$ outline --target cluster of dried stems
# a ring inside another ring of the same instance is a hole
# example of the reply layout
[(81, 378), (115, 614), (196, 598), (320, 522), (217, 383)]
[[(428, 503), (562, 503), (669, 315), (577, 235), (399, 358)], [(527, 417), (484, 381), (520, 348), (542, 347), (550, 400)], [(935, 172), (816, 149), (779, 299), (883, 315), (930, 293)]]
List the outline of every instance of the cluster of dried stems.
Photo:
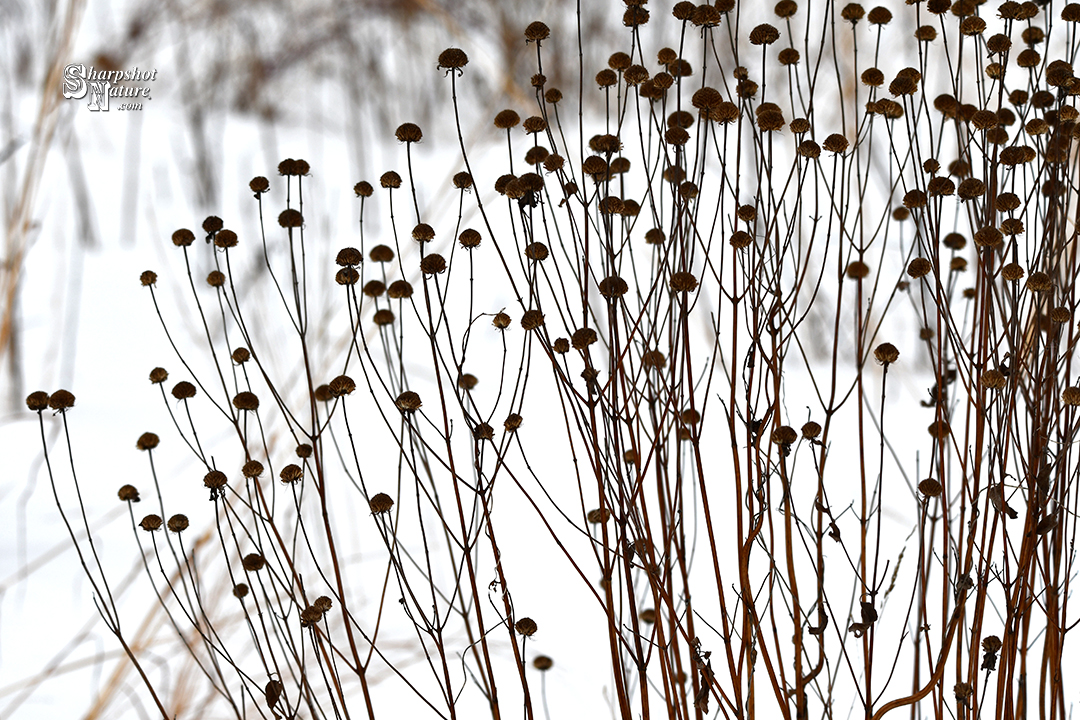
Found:
[[(583, 657), (600, 658), (612, 714), (621, 717), (925, 717), (1069, 717), (1072, 702), (1063, 675), (1080, 485), (1074, 448), (1080, 392), (1072, 364), (1077, 332), (1077, 113), (1071, 60), (1080, 48), (1080, 4), (930, 0), (894, 8), (780, 0), (771, 23), (748, 24), (733, 0), (681, 3), (653, 17), (643, 1), (626, 2), (622, 43), (594, 79), (584, 66), (576, 93), (558, 89), (544, 74), (551, 30), (534, 21), (520, 42), (535, 58), (531, 106), (493, 118), (506, 158), (479, 162), (462, 139), (460, 94), (470, 81), (467, 54), (452, 47), (438, 56), (446, 114), (458, 127), (461, 170), (441, 193), (455, 193), (457, 217), (431, 218), (418, 198), (420, 126), (400, 124), (401, 170), (355, 186), (360, 222), (333, 266), (317, 249), (327, 243), (304, 219), (320, 188), (303, 160), (283, 160), (276, 180), (252, 179), (262, 237), (242, 241), (216, 217), (171, 235), (187, 269), (191, 314), (205, 331), (199, 347), (176, 341), (158, 301), (155, 272), (142, 274), (185, 378), (166, 391), (167, 371), (150, 373), (210, 495), (205, 532), (189, 543), (188, 517), (170, 512), (153, 462), (158, 435), (138, 438), (150, 459), (151, 514), (136, 513), (140, 489), (120, 487), (148, 578), (184, 654), (169, 661), (177, 678), (146, 664), (114, 602), (83, 509), (65, 514), (103, 617), (161, 716), (374, 717), (412, 707), (432, 717), (544, 715), (560, 691), (543, 680), (561, 666), (588, 675)], [(574, 646), (531, 649), (560, 617), (556, 604), (514, 590), (528, 572), (577, 597), (572, 613), (589, 628)], [(266, 341), (264, 310), (242, 303), (243, 255), (263, 266), (287, 340)], [(70, 392), (29, 396), (42, 422), (69, 424)], [(581, 110), (584, 95), (600, 92), (606, 112), (594, 118)], [(328, 310), (314, 301), (333, 278), (337, 291)], [(372, 211), (388, 222), (376, 238), (364, 226)], [(204, 284), (192, 266), (212, 263)], [(538, 528), (523, 551), (519, 531)]]

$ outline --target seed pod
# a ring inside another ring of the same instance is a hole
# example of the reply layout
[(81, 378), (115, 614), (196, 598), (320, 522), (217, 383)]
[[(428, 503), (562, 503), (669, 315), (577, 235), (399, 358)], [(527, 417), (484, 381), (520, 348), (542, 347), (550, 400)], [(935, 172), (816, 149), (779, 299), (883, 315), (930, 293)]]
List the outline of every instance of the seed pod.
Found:
[(140, 521), (139, 525), (144, 531), (151, 532), (158, 531), (162, 526), (163, 522), (161, 516), (154, 514), (148, 514)]
[(136, 445), (138, 450), (146, 451), (154, 449), (159, 445), (160, 439), (155, 433), (149, 432), (145, 432), (138, 439)]

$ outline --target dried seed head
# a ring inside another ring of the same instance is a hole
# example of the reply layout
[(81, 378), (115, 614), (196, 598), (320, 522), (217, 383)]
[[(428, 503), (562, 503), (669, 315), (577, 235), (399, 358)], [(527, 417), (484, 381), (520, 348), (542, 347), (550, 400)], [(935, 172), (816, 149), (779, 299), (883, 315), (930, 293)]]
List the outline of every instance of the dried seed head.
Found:
[(784, 19), (790, 18), (796, 14), (798, 8), (797, 3), (793, 0), (781, 0), (774, 6), (774, 12), (779, 18)]
[(155, 433), (149, 432), (145, 432), (138, 439), (136, 445), (138, 450), (146, 451), (154, 449), (159, 445), (160, 439)]
[(494, 317), (492, 323), (495, 327), (501, 330), (508, 328), (511, 323), (511, 319), (509, 315), (504, 312), (499, 312)]
[(910, 216), (910, 210), (901, 206), (894, 209), (891, 216), (894, 220), (898, 221), (902, 221), (907, 220)]
[(371, 280), (364, 285), (362, 291), (364, 295), (373, 298), (377, 298), (383, 295), (386, 289), (385, 283), (378, 280)]
[(547, 246), (541, 242), (535, 242), (526, 246), (524, 253), (529, 260), (539, 261), (543, 261), (550, 255)]
[(388, 309), (384, 308), (376, 311), (373, 317), (374, 323), (378, 326), (384, 326), (392, 324), (395, 318), (394, 313)]
[(597, 335), (594, 329), (590, 328), (580, 328), (573, 333), (571, 337), (571, 343), (574, 349), (581, 351), (585, 350), (589, 346), (597, 342)]
[(672, 9), (672, 13), (675, 18), (679, 20), (686, 21), (691, 19), (696, 11), (696, 7), (694, 3), (687, 0), (682, 0), (676, 3), (675, 4)]
[(955, 193), (955, 184), (949, 178), (941, 176), (935, 176), (928, 181), (927, 186), (927, 193), (931, 196), (949, 196)]
[(1003, 266), (1001, 272), (1003, 279), (1012, 282), (1017, 281), (1023, 277), (1025, 273), (1024, 269), (1017, 263), (1013, 262)]
[(877, 25), (885, 25), (892, 21), (892, 13), (885, 7), (878, 6), (871, 9), (867, 15), (867, 19), (870, 24)]
[(999, 369), (987, 369), (981, 376), (981, 384), (985, 387), (992, 390), (999, 390), (1005, 387), (1006, 383), (1006, 377)]
[(411, 144), (421, 142), (423, 135), (421, 128), (417, 125), (413, 123), (405, 123), (398, 126), (395, 132), (395, 137), (399, 142)]
[(1033, 292), (1044, 292), (1049, 290), (1054, 286), (1049, 275), (1040, 271), (1038, 271), (1031, 274), (1028, 279), (1026, 285), (1027, 289)]
[(247, 596), (249, 592), (249, 586), (244, 583), (239, 583), (234, 586), (232, 593), (236, 598), (241, 599)]
[(1069, 406), (1075, 406), (1080, 405), (1080, 387), (1073, 386), (1065, 388), (1062, 394), (1062, 399), (1065, 404)]
[(807, 439), (815, 439), (820, 435), (822, 428), (817, 422), (809, 421), (802, 426), (801, 431), (802, 436)]
[(679, 293), (693, 292), (697, 288), (698, 282), (696, 278), (692, 273), (684, 271), (673, 273), (670, 280), (670, 287), (672, 291)]
[(27, 396), (26, 403), (29, 410), (37, 412), (40, 412), (48, 408), (49, 404), (49, 394), (43, 391), (36, 391)]
[(532, 116), (526, 119), (522, 124), (523, 131), (530, 134), (535, 134), (545, 132), (547, 128), (547, 124), (543, 117), (537, 116)]
[[(333, 398), (329, 389), (329, 385), (324, 383), (319, 385), (314, 389), (313, 394), (316, 401), (325, 403), (330, 402)], [(376, 316), (379, 315), (377, 311)]]
[(678, 146), (683, 146), (689, 141), (690, 137), (689, 133), (685, 129), (678, 127), (671, 127), (666, 130), (664, 136), (665, 142), (671, 145)]
[(998, 228), (991, 226), (987, 226), (979, 229), (973, 237), (975, 244), (981, 247), (994, 247), (1002, 243), (1003, 239), (1003, 234)]
[(148, 270), (142, 272), (140, 276), (140, 282), (142, 286), (152, 286), (156, 284), (157, 276), (155, 272)]
[(422, 258), (420, 264), (421, 271), (426, 275), (432, 275), (439, 274), (445, 271), (448, 266), (445, 259), (441, 254), (433, 253)]
[(898, 349), (892, 344), (887, 342), (878, 345), (874, 352), (875, 359), (880, 363), (887, 366), (898, 361), (899, 354)]
[(955, 257), (950, 262), (949, 268), (951, 272), (964, 272), (967, 268), (968, 262), (965, 258), (959, 257)]
[(302, 479), (303, 475), (303, 470), (299, 465), (293, 464), (288, 464), (279, 473), (280, 480), (284, 483), (294, 483)]
[(222, 271), (214, 270), (209, 273), (206, 279), (208, 285), (217, 288), (222, 287), (225, 283), (226, 277)]
[(937, 38), (937, 29), (931, 25), (924, 25), (918, 27), (915, 32), (914, 35), (917, 41), (924, 42), (931, 42)]
[(948, 422), (944, 420), (939, 420), (932, 423), (928, 427), (928, 433), (933, 437), (940, 440), (948, 437), (950, 431), (950, 427)]
[(744, 249), (753, 243), (753, 237), (746, 231), (739, 230), (734, 232), (729, 238), (729, 244), (736, 249)]
[(960, 24), (960, 30), (962, 34), (969, 36), (981, 35), (985, 31), (987, 24), (980, 16), (970, 16), (963, 19)]
[(139, 525), (144, 531), (151, 532), (159, 530), (162, 526), (163, 522), (161, 517), (155, 514), (148, 514), (140, 521)]
[(413, 294), (413, 287), (407, 280), (395, 280), (387, 289), (387, 296), (392, 299), (409, 299)]
[(118, 496), (121, 501), (128, 502), (139, 502), (140, 498), (139, 491), (132, 485), (126, 484), (121, 486), (118, 492)]
[(611, 55), (608, 60), (608, 67), (616, 71), (622, 71), (629, 67), (633, 63), (630, 57), (627, 53), (619, 51)]
[(868, 265), (861, 261), (854, 261), (846, 267), (846, 274), (848, 278), (858, 280), (866, 278), (870, 274), (870, 269)]
[(533, 166), (541, 165), (546, 160), (550, 153), (545, 147), (537, 145), (527, 151), (524, 158), (527, 164)]
[(478, 383), (478, 378), (474, 375), (470, 373), (463, 373), (458, 378), (458, 387), (467, 391), (475, 388)]
[(174, 533), (181, 533), (189, 527), (189, 520), (187, 516), (182, 514), (175, 514), (168, 519), (167, 526), (168, 530)]
[(552, 346), (554, 352), (558, 354), (564, 354), (568, 352), (570, 348), (570, 344), (568, 339), (564, 337), (560, 337), (555, 340)]
[(214, 241), (214, 245), (220, 248), (227, 249), (235, 247), (238, 245), (238, 238), (235, 232), (227, 229), (224, 229), (215, 234)]
[(921, 190), (914, 189), (907, 192), (903, 199), (903, 204), (906, 208), (913, 209), (921, 208), (925, 207), (927, 200), (927, 194)]
[(589, 510), (586, 516), (587, 521), (592, 524), (597, 524), (597, 525), (606, 523), (611, 518), (611, 512), (609, 508), (598, 509)]
[(517, 413), (510, 413), (504, 422), (504, 430), (509, 433), (513, 433), (522, 426), (523, 420), (522, 416)]
[(475, 229), (467, 228), (460, 233), (458, 240), (462, 248), (471, 249), (478, 247), (481, 242), (481, 235)]
[(362, 253), (354, 247), (347, 247), (340, 250), (336, 257), (336, 264), (345, 267), (352, 267), (360, 265), (363, 260)]
[(202, 228), (207, 234), (211, 236), (223, 228), (223, 223), (222, 219), (216, 216), (209, 216), (202, 222)]
[(1070, 322), (1072, 318), (1072, 313), (1066, 307), (1058, 306), (1051, 309), (1049, 316), (1052, 322), (1058, 324), (1062, 324)]
[(514, 626), (518, 633), (527, 637), (532, 636), (537, 630), (537, 625), (535, 621), (526, 617), (517, 621)]
[(448, 48), (439, 54), (438, 63), (438, 69), (455, 70), (459, 70), (468, 64), (468, 59), (467, 55), (463, 50), (456, 48)]
[(777, 28), (768, 23), (764, 23), (757, 26), (750, 32), (749, 39), (751, 44), (756, 45), (770, 45), (780, 38), (780, 34)]
[(242, 347), (235, 348), (231, 354), (231, 358), (235, 364), (240, 365), (246, 363), (250, 358), (250, 352), (246, 347)]
[(393, 261), (395, 254), (393, 249), (383, 243), (372, 248), (369, 252), (369, 257), (373, 262), (384, 263)]
[(329, 392), (332, 397), (337, 398), (351, 394), (356, 389), (356, 385), (352, 378), (346, 375), (341, 375), (334, 378), (328, 385)]
[(693, 408), (689, 408), (680, 413), (679, 417), (682, 423), (689, 426), (697, 425), (700, 422), (701, 418), (700, 412)]
[(540, 655), (535, 657), (532, 664), (534, 668), (542, 672), (549, 670), (553, 665), (553, 660), (548, 656), (544, 655)]
[(939, 481), (929, 478), (921, 481), (918, 486), (919, 491), (928, 498), (933, 497), (937, 497), (941, 495), (943, 489)]
[(556, 88), (547, 89), (544, 94), (545, 101), (550, 104), (557, 104), (563, 97), (562, 92)]
[(152, 369), (149, 375), (150, 382), (154, 384), (162, 384), (168, 377), (168, 372), (163, 368), (157, 367)]
[(798, 440), (798, 432), (791, 426), (784, 425), (775, 429), (770, 438), (773, 443), (781, 445), (790, 445), (794, 443)]
[(663, 368), (666, 364), (666, 359), (663, 353), (657, 350), (650, 350), (642, 354), (642, 366), (649, 368)]
[(536, 309), (526, 310), (521, 319), (520, 323), (523, 329), (528, 331), (537, 329), (544, 324), (544, 314), (539, 310)]
[(878, 87), (884, 83), (885, 77), (882, 71), (875, 67), (872, 67), (865, 70), (860, 76), (862, 83), (870, 87)]
[(364, 198), (370, 197), (373, 193), (373, 187), (368, 181), (360, 181), (354, 185), (354, 192), (357, 197)]
[(354, 268), (350, 267), (346, 267), (338, 271), (335, 275), (335, 282), (340, 285), (349, 286), (356, 284), (360, 278), (358, 271)]
[(649, 11), (645, 8), (639, 5), (632, 5), (625, 10), (623, 17), (623, 24), (627, 27), (637, 27), (648, 22), (650, 15)]
[(1061, 15), (1061, 19), (1066, 22), (1075, 23), (1080, 22), (1080, 4), (1076, 3), (1069, 3), (1062, 8)]
[(251, 572), (256, 572), (264, 568), (266, 563), (264, 557), (258, 553), (250, 553), (242, 558), (242, 565), (245, 570)]
[(600, 293), (609, 300), (614, 300), (623, 296), (629, 289), (627, 282), (617, 275), (612, 275), (602, 280), (599, 284)]
[(475, 426), (473, 430), (473, 438), (478, 441), (485, 440), (492, 440), (494, 433), (492, 426), (486, 422), (482, 422)]
[(187, 381), (181, 381), (174, 386), (171, 392), (175, 399), (182, 400), (188, 399), (196, 395), (196, 387), (191, 383)]
[(1038, 66), (1041, 61), (1041, 55), (1034, 49), (1029, 48), (1020, 52), (1017, 56), (1016, 61), (1018, 66), (1024, 68), (1033, 68)]
[(244, 391), (239, 393), (233, 398), (232, 403), (237, 409), (245, 411), (253, 411), (258, 409), (259, 405), (259, 401), (256, 395), (249, 391)]
[(388, 171), (380, 177), (380, 186), (387, 189), (396, 189), (401, 187), (402, 180), (399, 174), (394, 171)]
[(75, 396), (69, 391), (61, 389), (56, 391), (49, 396), (48, 404), (51, 409), (58, 412), (64, 412), (74, 406), (75, 402)]
[(623, 79), (626, 84), (632, 86), (640, 85), (649, 79), (649, 73), (647, 69), (640, 65), (635, 64), (630, 66), (623, 71)]
[(312, 604), (313, 608), (322, 613), (326, 613), (333, 607), (333, 603), (332, 599), (326, 596), (319, 596)]
[(414, 412), (422, 406), (422, 402), (419, 394), (413, 391), (405, 391), (398, 396), (395, 403), (399, 410), (406, 414)]
[(811, 127), (809, 122), (806, 118), (795, 118), (789, 125), (789, 129), (796, 134), (803, 134), (810, 131)]
[(799, 51), (791, 47), (781, 49), (777, 56), (777, 58), (781, 65), (786, 66), (790, 66), (798, 64), (801, 58)]
[(930, 260), (920, 257), (916, 257), (908, 264), (907, 273), (911, 278), (920, 278), (928, 274), (932, 269), (932, 264)]
[(222, 488), (227, 484), (227, 477), (224, 472), (217, 470), (212, 470), (207, 473), (204, 476), (203, 482), (205, 487), (215, 490)]
[(971, 200), (980, 197), (985, 194), (986, 190), (985, 183), (981, 180), (973, 178), (967, 178), (961, 182), (957, 190), (958, 197), (963, 201)]
[(172, 237), (173, 244), (179, 247), (186, 247), (191, 245), (195, 238), (194, 234), (188, 228), (182, 228), (173, 232)]
[(432, 227), (426, 223), (419, 223), (412, 229), (412, 238), (416, 241), (422, 243), (432, 241), (435, 237), (435, 233)]
[(821, 152), (820, 146), (813, 140), (803, 140), (798, 147), (798, 153), (802, 156), (811, 159), (815, 159), (819, 157)]
[(839, 154), (843, 153), (847, 150), (849, 143), (847, 139), (842, 135), (834, 133), (829, 135), (825, 140), (823, 144), (823, 148), (828, 151)]
[(279, 214), (278, 221), (279, 225), (283, 228), (294, 228), (301, 227), (303, 223), (302, 215), (297, 209), (290, 208)]

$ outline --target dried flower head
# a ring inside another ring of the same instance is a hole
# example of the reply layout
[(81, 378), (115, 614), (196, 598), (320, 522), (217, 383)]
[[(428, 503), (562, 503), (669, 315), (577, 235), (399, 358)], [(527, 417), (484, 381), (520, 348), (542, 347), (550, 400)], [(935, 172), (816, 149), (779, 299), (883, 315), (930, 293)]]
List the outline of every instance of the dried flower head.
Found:
[(461, 232), (458, 239), (459, 243), (463, 248), (470, 249), (478, 247), (481, 242), (481, 236), (479, 232), (471, 228), (467, 228)]
[(157, 367), (152, 369), (149, 375), (150, 382), (154, 384), (162, 384), (168, 377), (168, 372), (163, 368)]
[(126, 484), (121, 486), (118, 492), (118, 496), (121, 501), (128, 502), (139, 502), (140, 498), (139, 491), (132, 485)]
[(141, 286), (152, 286), (156, 284), (157, 276), (155, 272), (148, 270), (141, 272), (140, 279)]
[(531, 309), (524, 312), (520, 321), (522, 328), (527, 331), (536, 330), (544, 324), (544, 315), (539, 309)]
[(251, 572), (257, 572), (264, 568), (266, 564), (265, 558), (260, 553), (251, 553), (242, 557), (242, 565), (245, 570)]
[(343, 267), (352, 267), (360, 265), (363, 261), (362, 253), (358, 249), (351, 247), (347, 247), (340, 250), (336, 257), (336, 264)]
[(356, 284), (360, 278), (358, 271), (352, 267), (344, 267), (335, 274), (335, 282), (340, 285), (349, 286)]
[(301, 227), (303, 223), (303, 218), (301, 213), (297, 210), (293, 208), (289, 208), (280, 213), (278, 219), (279, 226), (289, 229)]
[(510, 413), (504, 422), (504, 430), (509, 433), (514, 432), (521, 427), (523, 420), (522, 416), (517, 413)]
[(256, 395), (249, 391), (242, 391), (233, 398), (232, 403), (237, 409), (245, 411), (253, 411), (258, 409), (259, 405), (259, 401)]
[(875, 359), (880, 363), (887, 366), (898, 361), (899, 354), (898, 349), (892, 344), (887, 342), (878, 345), (874, 352)]
[(685, 271), (681, 271), (673, 274), (669, 282), (670, 287), (672, 291), (679, 293), (693, 292), (697, 287), (698, 283), (697, 279), (692, 273)]
[(426, 275), (432, 275), (439, 274), (445, 271), (447, 267), (446, 259), (441, 255), (436, 253), (432, 253), (423, 257), (420, 263), (420, 269)]
[(373, 262), (384, 263), (393, 261), (395, 257), (395, 251), (387, 245), (381, 244), (373, 247), (369, 252), (369, 257)]
[(191, 245), (195, 238), (193, 232), (186, 228), (182, 228), (172, 232), (172, 240), (173, 244), (179, 247), (186, 247)]
[(48, 405), (51, 410), (62, 413), (74, 406), (75, 402), (75, 396), (69, 391), (61, 389), (54, 392), (49, 396)]
[(409, 414), (414, 412), (422, 406), (422, 402), (419, 394), (413, 391), (405, 391), (400, 394), (395, 401), (395, 404), (402, 413)]
[(159, 530), (163, 524), (163, 520), (159, 515), (153, 514), (148, 514), (140, 521), (139, 525), (144, 531), (151, 532)]
[(346, 375), (339, 375), (332, 380), (328, 385), (329, 392), (332, 397), (337, 398), (351, 394), (356, 388), (355, 381), (350, 377)]
[(402, 180), (399, 174), (394, 171), (387, 171), (380, 178), (380, 186), (387, 189), (396, 189), (401, 188)]
[(253, 479), (260, 477), (264, 471), (264, 467), (262, 463), (256, 460), (248, 460), (243, 466), (241, 471), (245, 478)]
[(284, 483), (294, 483), (302, 479), (303, 475), (303, 470), (298, 464), (287, 464), (279, 473), (279, 478)]
[(152, 450), (158, 446), (160, 442), (160, 438), (154, 433), (150, 432), (146, 432), (139, 437), (136, 444), (137, 449), (144, 451)]
[(458, 48), (449, 48), (440, 53), (438, 60), (438, 68), (450, 71), (455, 70), (459, 71), (468, 64), (468, 56), (464, 51)]
[(778, 29), (772, 25), (767, 23), (763, 23), (758, 25), (751, 30), (749, 37), (750, 43), (754, 45), (770, 45), (778, 40), (780, 36)]
[(537, 625), (535, 621), (527, 617), (517, 621), (514, 626), (517, 632), (522, 635), (528, 637), (533, 635), (537, 630)]
[(168, 530), (174, 533), (181, 533), (189, 527), (189, 520), (187, 516), (182, 514), (175, 514), (168, 519), (167, 526)]
[(360, 181), (355, 184), (353, 189), (356, 196), (362, 198), (366, 198), (372, 195), (374, 190), (372, 185), (366, 181)]

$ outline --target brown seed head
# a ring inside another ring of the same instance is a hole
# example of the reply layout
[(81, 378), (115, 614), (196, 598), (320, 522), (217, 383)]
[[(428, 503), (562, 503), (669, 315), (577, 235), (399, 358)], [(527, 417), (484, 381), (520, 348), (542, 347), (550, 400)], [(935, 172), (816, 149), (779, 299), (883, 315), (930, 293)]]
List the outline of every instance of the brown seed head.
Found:
[(801, 429), (801, 433), (804, 438), (812, 440), (818, 437), (822, 431), (821, 425), (813, 421), (809, 421), (803, 425)]
[(128, 502), (139, 502), (140, 498), (139, 491), (132, 485), (126, 484), (121, 486), (118, 492), (118, 496), (121, 501)]
[(517, 621), (514, 626), (518, 633), (527, 637), (532, 636), (537, 630), (537, 625), (535, 621), (526, 617)]
[(179, 247), (186, 247), (191, 245), (195, 238), (194, 234), (188, 228), (182, 228), (173, 232), (172, 237), (173, 244)]
[(335, 378), (327, 385), (331, 396), (336, 398), (351, 394), (356, 389), (356, 385), (352, 378), (346, 375), (340, 375)]
[(245, 411), (253, 411), (258, 409), (259, 405), (259, 401), (256, 395), (249, 391), (242, 391), (233, 398), (232, 403), (237, 409)]
[(491, 440), (494, 435), (494, 431), (491, 425), (485, 422), (477, 424), (473, 430), (473, 438), (478, 441), (485, 440)]
[(958, 197), (963, 201), (971, 200), (980, 197), (985, 194), (986, 188), (985, 183), (981, 180), (974, 178), (967, 178), (961, 182), (957, 190)]
[(139, 525), (144, 531), (151, 532), (159, 530), (162, 526), (163, 522), (161, 516), (154, 514), (147, 515), (140, 521)]
[(478, 247), (481, 242), (481, 235), (475, 229), (467, 228), (460, 233), (458, 240), (462, 248), (471, 249)]
[(580, 328), (573, 333), (571, 337), (571, 343), (574, 349), (582, 351), (596, 342), (598, 338), (594, 329), (590, 328)]
[(534, 242), (525, 247), (525, 253), (526, 257), (535, 261), (543, 261), (550, 255), (547, 246), (541, 242)]
[(356, 196), (362, 198), (370, 197), (373, 193), (373, 187), (368, 181), (360, 181), (355, 184), (353, 189)]
[(875, 67), (872, 67), (864, 70), (860, 77), (863, 84), (872, 87), (878, 87), (884, 83), (885, 77), (882, 71)]
[(1069, 406), (1076, 406), (1080, 405), (1080, 387), (1073, 386), (1065, 388), (1062, 394), (1062, 399), (1065, 404)]
[(69, 391), (61, 389), (54, 392), (49, 396), (48, 404), (51, 409), (58, 412), (64, 412), (74, 406), (75, 402), (75, 396)]
[(928, 274), (932, 269), (932, 264), (930, 260), (920, 257), (916, 257), (908, 265), (907, 270), (907, 274), (914, 278), (920, 278)]
[(49, 394), (43, 391), (35, 391), (28, 395), (26, 399), (26, 403), (29, 410), (37, 412), (43, 411), (49, 407)]
[(870, 24), (877, 25), (885, 25), (891, 22), (893, 15), (886, 7), (878, 6), (871, 9), (867, 15), (867, 19)]
[(223, 225), (222, 219), (216, 216), (209, 216), (202, 222), (202, 228), (208, 235), (212, 235), (222, 229)]
[(823, 148), (828, 151), (839, 154), (843, 153), (847, 150), (849, 143), (847, 139), (842, 135), (834, 133), (828, 136), (823, 143)]
[(612, 275), (602, 280), (599, 284), (600, 293), (609, 300), (614, 300), (623, 296), (629, 289), (627, 282), (617, 275)]
[(356, 284), (360, 278), (358, 271), (354, 268), (350, 267), (346, 267), (339, 270), (335, 275), (335, 282), (340, 285), (349, 286)]
[(544, 315), (540, 310), (532, 309), (524, 312), (520, 321), (522, 328), (527, 331), (535, 330), (544, 324)]
[(455, 70), (459, 70), (468, 64), (468, 57), (463, 50), (456, 48), (448, 48), (439, 54), (438, 63), (438, 69)]
[(396, 189), (401, 187), (402, 180), (399, 174), (394, 171), (388, 171), (380, 177), (380, 186), (387, 189)]
[(140, 279), (141, 286), (152, 286), (156, 284), (157, 276), (155, 272), (148, 270), (141, 272)]
[(495, 327), (501, 330), (508, 328), (511, 323), (511, 319), (509, 315), (504, 312), (499, 312), (494, 317), (492, 323)]
[(248, 361), (251, 357), (250, 352), (247, 348), (242, 346), (235, 348), (231, 354), (231, 358), (236, 365), (241, 365)]
[(262, 463), (256, 460), (249, 460), (242, 466), (242, 473), (246, 478), (253, 479), (261, 476), (264, 471), (264, 467)]
[(874, 353), (875, 359), (880, 363), (887, 366), (898, 361), (899, 354), (898, 350), (893, 344), (885, 342), (879, 345), (875, 348)]
[(238, 245), (238, 237), (234, 231), (228, 229), (224, 229), (215, 234), (214, 241), (214, 245), (219, 248), (227, 249), (235, 247)]
[(517, 413), (510, 413), (504, 422), (504, 430), (509, 433), (513, 433), (520, 428), (523, 422), (523, 419), (521, 415)]
[(939, 481), (931, 478), (920, 481), (918, 487), (919, 491), (925, 496), (929, 498), (940, 496), (943, 489)]
[(432, 253), (422, 258), (420, 264), (421, 271), (426, 275), (432, 275), (439, 274), (445, 271), (447, 267), (446, 259), (441, 255), (436, 253)]
[(302, 215), (297, 209), (290, 208), (279, 214), (278, 221), (279, 225), (283, 228), (294, 228), (301, 227), (303, 223)]
[(205, 487), (215, 490), (222, 488), (227, 484), (227, 477), (224, 472), (217, 470), (212, 470), (207, 473), (204, 476), (203, 482)]
[(413, 391), (405, 391), (398, 396), (395, 403), (399, 410), (407, 414), (414, 412), (422, 406), (422, 402), (419, 394)]
[(302, 479), (303, 475), (303, 470), (298, 464), (287, 464), (279, 473), (279, 478), (284, 483), (295, 483)]
[(853, 261), (846, 267), (846, 274), (848, 278), (858, 280), (864, 279), (869, 275), (870, 269), (868, 265), (861, 261)]
[(167, 523), (168, 530), (174, 533), (181, 533), (189, 527), (189, 520), (187, 516), (182, 514), (175, 514), (170, 517)]
[(369, 252), (369, 257), (373, 262), (384, 263), (393, 261), (395, 254), (393, 249), (383, 243), (372, 248)]
[(435, 237), (435, 233), (432, 227), (426, 223), (419, 223), (412, 229), (412, 238), (416, 241), (422, 243), (432, 241)]
[(845, 20), (857, 24), (865, 15), (865, 10), (861, 4), (857, 3), (850, 3), (845, 5), (841, 12), (841, 17)]
[(158, 446), (160, 442), (160, 438), (154, 433), (150, 432), (146, 432), (139, 437), (136, 444), (137, 449), (144, 451), (152, 450)]
[(336, 257), (336, 264), (345, 267), (351, 267), (360, 265), (363, 260), (362, 254), (358, 249), (351, 247), (347, 247), (340, 250)]
[(256, 572), (264, 568), (266, 563), (264, 557), (258, 553), (251, 553), (243, 557), (242, 561), (242, 565), (245, 570), (251, 572)]
[(223, 286), (226, 281), (226, 277), (224, 273), (215, 269), (209, 273), (206, 280), (209, 286), (219, 288)]
[(780, 34), (777, 28), (772, 25), (767, 23), (757, 25), (750, 33), (749, 38), (751, 45), (771, 45), (779, 39)]

